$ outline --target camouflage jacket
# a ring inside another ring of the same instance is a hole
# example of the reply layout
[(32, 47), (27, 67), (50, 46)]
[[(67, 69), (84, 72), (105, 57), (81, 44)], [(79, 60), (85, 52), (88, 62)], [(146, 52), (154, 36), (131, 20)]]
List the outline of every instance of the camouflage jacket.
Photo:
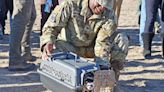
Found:
[(107, 31), (108, 31), (106, 35), (110, 36), (115, 30), (110, 30), (113, 25), (117, 25), (116, 20), (116, 18), (113, 10), (106, 10), (100, 14), (99, 15), (93, 14), (92, 13), (88, 6), (89, 6), (88, 3), (89, 0), (66, 0), (57, 6), (51, 14), (48, 20), (44, 26), (42, 32), (43, 30), (43, 34), (41, 37), (41, 46), (42, 46), (48, 42), (52, 42), (55, 44), (56, 41), (59, 40), (65, 40), (68, 42), (69, 42), (75, 46), (80, 46), (78, 47), (84, 46), (88, 46), (92, 44), (93, 43), (100, 28), (102, 28)]

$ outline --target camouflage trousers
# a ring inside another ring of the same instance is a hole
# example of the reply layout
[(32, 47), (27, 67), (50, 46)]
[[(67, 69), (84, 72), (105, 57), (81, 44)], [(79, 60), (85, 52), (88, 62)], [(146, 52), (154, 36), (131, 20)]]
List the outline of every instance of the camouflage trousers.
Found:
[[(110, 36), (112, 37), (108, 37), (109, 39), (107, 40), (108, 42), (105, 41), (100, 44), (95, 43), (98, 42), (99, 41), (94, 41), (96, 42), (90, 46), (86, 47), (77, 47), (72, 44), (69, 42), (62, 40), (58, 40), (54, 43), (57, 43), (55, 44), (56, 48), (54, 51), (54, 52), (69, 51), (73, 52), (83, 57), (90, 58), (108, 58), (109, 61), (108, 62), (110, 61), (111, 64), (113, 64), (112, 67), (116, 69), (114, 70), (121, 70), (123, 67), (124, 62), (127, 55), (129, 42), (128, 38), (125, 34), (121, 33), (114, 33), (115, 35)], [(102, 32), (98, 32), (101, 34), (98, 34), (96, 39), (97, 39), (101, 40), (100, 35), (103, 35), (100, 33), (104, 33)], [(100, 59), (100, 63), (103, 63), (102, 59)], [(117, 61), (117, 62), (112, 63), (114, 62), (111, 61)], [(106, 44), (109, 43), (111, 44)], [(108, 50), (105, 49), (107, 48)], [(106, 54), (108, 55), (103, 55)]]

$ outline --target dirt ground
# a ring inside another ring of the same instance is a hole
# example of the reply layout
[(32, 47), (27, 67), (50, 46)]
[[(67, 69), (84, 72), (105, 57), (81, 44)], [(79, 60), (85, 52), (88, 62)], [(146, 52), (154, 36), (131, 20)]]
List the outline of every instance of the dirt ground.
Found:
[[(125, 92), (164, 92), (164, 59), (160, 58), (161, 52), (161, 50), (159, 34), (156, 34), (154, 39), (153, 40), (153, 49), (152, 47), (153, 52), (152, 54), (154, 58), (149, 60), (144, 60), (144, 59), (141, 54), (142, 49), (139, 45), (138, 37), (139, 35), (139, 28), (137, 23), (138, 21), (137, 5), (139, 0), (124, 0), (123, 2), (120, 19), (119, 22), (119, 26), (118, 30), (127, 33), (130, 37), (130, 42), (129, 51), (125, 65), (125, 67), (121, 72), (121, 74), (119, 84), (123, 90)], [(51, 92), (51, 91), (43, 87), (42, 83), (40, 82), (39, 75), (36, 71), (26, 72), (11, 72), (7, 70), (9, 55), (8, 57), (9, 45), (9, 35), (5, 35), (3, 40), (0, 40), (0, 92)], [(40, 56), (41, 55), (39, 47), (39, 39), (40, 15), (39, 11), (40, 9), (38, 0), (34, 0), (36, 1), (37, 17), (36, 22), (34, 26), (34, 30), (32, 33), (32, 38), (31, 36), (32, 44), (32, 51), (33, 55), (37, 57), (37, 59), (36, 63), (40, 62), (41, 61)], [(7, 21), (6, 20), (7, 24), (6, 29), (6, 33), (9, 34), (9, 22)]]

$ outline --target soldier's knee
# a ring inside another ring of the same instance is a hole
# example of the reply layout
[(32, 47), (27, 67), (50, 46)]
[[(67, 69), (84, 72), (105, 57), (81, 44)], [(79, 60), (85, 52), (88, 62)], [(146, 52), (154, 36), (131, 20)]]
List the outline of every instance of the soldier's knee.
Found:
[(127, 35), (123, 33), (120, 33), (116, 36), (115, 41), (115, 42), (119, 49), (123, 51), (125, 53), (129, 52), (128, 51), (129, 41), (129, 39)]
[(120, 70), (123, 68), (124, 62), (128, 52), (129, 40), (128, 38), (125, 34), (121, 33), (117, 33), (119, 34), (115, 37), (114, 42), (114, 46), (111, 48), (113, 48), (111, 52), (111, 57), (110, 62), (111, 60), (112, 67), (117, 69)]

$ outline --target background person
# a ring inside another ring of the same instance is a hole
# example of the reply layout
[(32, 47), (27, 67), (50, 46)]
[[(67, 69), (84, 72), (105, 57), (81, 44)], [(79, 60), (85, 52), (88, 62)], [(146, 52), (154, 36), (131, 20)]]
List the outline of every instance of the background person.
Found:
[(155, 34), (153, 30), (154, 28), (154, 23), (156, 19), (157, 14), (159, 6), (161, 7), (161, 28), (162, 26), (160, 33), (162, 44), (162, 57), (164, 57), (164, 10), (163, 8), (164, 0), (145, 0), (146, 10), (146, 15), (149, 15), (146, 18), (145, 26), (144, 31), (142, 34), (143, 44), (144, 49), (143, 52), (143, 56), (147, 59), (151, 58), (151, 48), (152, 42), (154, 35)]
[[(58, 0), (41, 0), (41, 32), (40, 35), (42, 35), (42, 29), (44, 25), (47, 20), (53, 9), (56, 7), (56, 5), (58, 5)], [(45, 11), (45, 7), (46, 7), (46, 5), (50, 6), (48, 8), (50, 9), (48, 11)], [(48, 2), (48, 1), (50, 1)], [(47, 3), (47, 4), (46, 4)]]
[[(5, 21), (7, 18), (7, 14), (9, 10), (10, 20), (13, 12), (13, 0), (1, 0), (0, 7), (0, 23), (2, 27), (2, 31), (1, 29), (2, 33), (3, 36), (5, 33), (5, 23), (6, 25)], [(11, 23), (11, 20), (10, 21)]]
[[(140, 15), (139, 19), (140, 17), (139, 22), (140, 30), (139, 34), (139, 38), (140, 46), (143, 47), (143, 43), (142, 36), (141, 36), (144, 31), (146, 19), (146, 11), (145, 0), (140, 0), (140, 11), (139, 9), (140, 13)], [(154, 27), (154, 31), (158, 33), (159, 33), (160, 27), (160, 19), (159, 12), (157, 12), (156, 21), (155, 19)]]
[(11, 71), (21, 71), (32, 70), (36, 67), (34, 66), (36, 65), (27, 63), (27, 61), (29, 61), (33, 60), (33, 57), (31, 53), (30, 38), (32, 29), (36, 16), (36, 12), (35, 7), (34, 0), (14, 0), (14, 9), (12, 19), (12, 26), (10, 34), (10, 41), (9, 60), (9, 68), (7, 68)]

